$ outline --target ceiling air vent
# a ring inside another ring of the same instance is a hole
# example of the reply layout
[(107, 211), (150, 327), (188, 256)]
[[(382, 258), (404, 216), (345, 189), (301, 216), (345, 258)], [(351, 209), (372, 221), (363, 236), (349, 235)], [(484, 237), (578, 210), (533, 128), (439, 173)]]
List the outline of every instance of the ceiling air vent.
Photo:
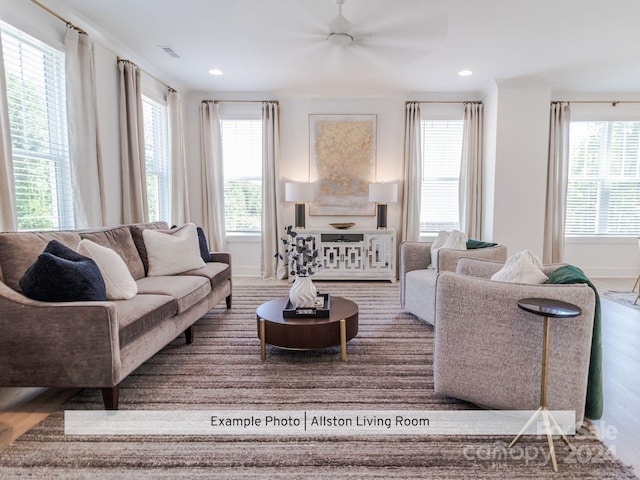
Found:
[(180, 58), (179, 56), (172, 47), (168, 46), (164, 46), (160, 45), (159, 48), (160, 48), (166, 53), (171, 56), (175, 58)]

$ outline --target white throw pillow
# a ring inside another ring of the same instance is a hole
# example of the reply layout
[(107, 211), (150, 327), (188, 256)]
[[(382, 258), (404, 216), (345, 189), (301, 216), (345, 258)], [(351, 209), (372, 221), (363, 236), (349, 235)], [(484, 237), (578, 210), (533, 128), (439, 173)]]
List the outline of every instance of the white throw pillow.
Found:
[(190, 223), (170, 230), (161, 230), (145, 229), (142, 233), (147, 253), (149, 269), (148, 276), (174, 275), (190, 270), (205, 267), (205, 262), (201, 259), (196, 226)]
[(466, 245), (467, 239), (466, 235), (462, 232), (458, 230), (454, 230), (450, 232), (444, 231), (440, 231), (438, 235), (432, 244), (431, 249), (431, 258), (432, 262), (429, 268), (436, 269), (438, 262), (438, 253), (441, 248), (446, 248), (458, 250), (465, 250), (467, 249)]
[(492, 280), (503, 282), (534, 284), (541, 284), (547, 281), (548, 277), (542, 272), (542, 264), (536, 255), (531, 250), (524, 250), (509, 257), (502, 268), (491, 277)]
[(125, 262), (116, 251), (110, 248), (102, 246), (88, 239), (84, 239), (79, 242), (77, 252), (80, 254), (90, 258), (96, 263), (104, 279), (106, 290), (106, 299), (113, 300), (131, 299), (136, 295), (138, 290), (137, 285), (128, 268)]

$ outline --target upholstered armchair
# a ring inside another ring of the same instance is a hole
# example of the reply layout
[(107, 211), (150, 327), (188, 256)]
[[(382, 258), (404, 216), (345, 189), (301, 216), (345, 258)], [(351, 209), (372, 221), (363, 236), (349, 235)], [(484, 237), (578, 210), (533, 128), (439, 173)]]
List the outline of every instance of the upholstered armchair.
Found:
[[(465, 400), (487, 408), (518, 410), (535, 410), (539, 405), (544, 318), (521, 310), (517, 304), (520, 299), (533, 297), (565, 301), (579, 306), (583, 312), (577, 317), (551, 320), (551, 338), (547, 403), (550, 410), (576, 410), (576, 427), (581, 425), (584, 418), (596, 300), (594, 290), (586, 284), (519, 284), (491, 281), (490, 277), (504, 265), (500, 262), (494, 262), (468, 258), (463, 258), (458, 261), (457, 272), (442, 272), (438, 278), (436, 292), (434, 367), (434, 389), (437, 393)], [(560, 265), (545, 266), (544, 273), (548, 275)]]
[(400, 303), (404, 310), (433, 325), (435, 320), (435, 304), (436, 280), (438, 273), (445, 271), (455, 271), (458, 259), (462, 257), (478, 258), (504, 262), (507, 257), (507, 249), (502, 244), (488, 247), (463, 250), (457, 250), (444, 248), (439, 250), (436, 268), (428, 268), (431, 263), (431, 242), (420, 242), (404, 241), (400, 247)]

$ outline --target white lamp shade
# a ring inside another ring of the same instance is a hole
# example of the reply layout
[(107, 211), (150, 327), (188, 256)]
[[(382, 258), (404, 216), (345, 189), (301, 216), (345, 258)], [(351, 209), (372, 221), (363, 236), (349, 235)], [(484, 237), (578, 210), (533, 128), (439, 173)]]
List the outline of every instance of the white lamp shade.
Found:
[(398, 187), (396, 183), (369, 183), (369, 201), (372, 202), (389, 203), (393, 203), (397, 201), (398, 191)]
[(312, 183), (302, 183), (287, 182), (285, 185), (285, 201), (306, 202), (310, 202), (314, 200), (314, 187)]

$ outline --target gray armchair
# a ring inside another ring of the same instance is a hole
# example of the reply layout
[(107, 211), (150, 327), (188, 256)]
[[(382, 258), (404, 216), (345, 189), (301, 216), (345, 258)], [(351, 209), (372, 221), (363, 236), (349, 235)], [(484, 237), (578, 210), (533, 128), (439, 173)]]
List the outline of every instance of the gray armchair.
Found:
[[(587, 284), (555, 285), (544, 284), (536, 285), (495, 282), (488, 278), (502, 267), (502, 263), (463, 258), (458, 263), (457, 273), (445, 272), (439, 274), (436, 291), (436, 318), (434, 360), (434, 390), (438, 393), (465, 400), (488, 408), (519, 410), (535, 410), (539, 405), (543, 327), (543, 318), (521, 310), (516, 306), (519, 299), (531, 297), (557, 299), (577, 305), (582, 309), (582, 314), (574, 318), (552, 319), (551, 324), (551, 339), (548, 387), (548, 407), (553, 410), (576, 410), (576, 427), (581, 426), (584, 416), (595, 307), (595, 293)], [(547, 274), (556, 269), (558, 265), (544, 267)]]
[(401, 243), (400, 250), (400, 302), (404, 310), (433, 325), (435, 320), (435, 304), (436, 280), (438, 273), (445, 271), (455, 271), (458, 259), (462, 257), (480, 258), (502, 262), (506, 261), (507, 255), (507, 250), (505, 246), (499, 245), (483, 248), (464, 250), (440, 249), (438, 253), (438, 263), (437, 268), (431, 269), (426, 268), (431, 264), (431, 250), (432, 242), (418, 242), (406, 241)]

